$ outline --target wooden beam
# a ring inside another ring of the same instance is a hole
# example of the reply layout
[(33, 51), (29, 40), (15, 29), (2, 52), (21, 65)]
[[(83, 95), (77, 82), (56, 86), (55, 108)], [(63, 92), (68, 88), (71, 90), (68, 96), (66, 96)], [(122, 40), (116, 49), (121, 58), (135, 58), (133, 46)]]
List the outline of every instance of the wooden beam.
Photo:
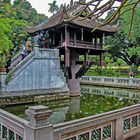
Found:
[(65, 48), (65, 67), (70, 67), (70, 49), (69, 48)]
[(81, 76), (85, 74), (92, 65), (92, 63), (91, 61), (88, 67), (86, 67), (85, 61), (83, 64), (77, 73), (76, 73), (75, 77), (76, 79), (81, 77)]
[(101, 53), (100, 56), (100, 66), (103, 66), (103, 53)]
[[(84, 62), (85, 61), (76, 61), (76, 64), (82, 65)], [(65, 64), (65, 62), (63, 61), (61, 61), (61, 64)]]
[(95, 49), (97, 46), (97, 37), (95, 36), (94, 41)]
[(85, 67), (87, 68), (89, 64), (88, 65), (89, 59), (89, 52), (87, 50), (84, 56)]
[(103, 48), (103, 37), (100, 37), (100, 47)]
[(81, 41), (83, 41), (83, 28), (81, 28)]
[(70, 35), (68, 30), (68, 26), (69, 25), (65, 24), (65, 40), (66, 46), (69, 44), (70, 40)]
[(54, 47), (55, 43), (55, 32), (53, 28), (53, 39), (52, 37), (53, 41), (52, 39), (52, 44)]
[(59, 46), (62, 46), (63, 40), (63, 32), (61, 32), (61, 45)]
[(74, 32), (74, 46), (76, 46), (76, 40), (77, 36), (76, 38), (76, 32)]

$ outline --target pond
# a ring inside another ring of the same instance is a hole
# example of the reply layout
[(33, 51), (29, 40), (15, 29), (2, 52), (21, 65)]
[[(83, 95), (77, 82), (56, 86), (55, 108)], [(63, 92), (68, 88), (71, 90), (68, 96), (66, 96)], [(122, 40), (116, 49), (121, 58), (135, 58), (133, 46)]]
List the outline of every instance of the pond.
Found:
[(82, 92), (80, 97), (71, 98), (67, 100), (65, 100), (46, 102), (41, 103), (41, 102), (34, 104), (23, 105), (11, 106), (4, 108), (3, 109), (16, 115), (22, 118), (27, 119), (24, 112), (29, 106), (38, 105), (44, 105), (49, 107), (53, 112), (53, 114), (49, 117), (48, 121), (53, 124), (59, 123), (72, 120), (81, 118), (110, 111), (113, 110), (118, 109), (132, 105), (139, 103), (140, 98), (140, 94), (139, 91), (130, 90), (126, 89), (110, 88), (95, 86), (86, 86), (82, 85), (81, 88), (81, 90)]

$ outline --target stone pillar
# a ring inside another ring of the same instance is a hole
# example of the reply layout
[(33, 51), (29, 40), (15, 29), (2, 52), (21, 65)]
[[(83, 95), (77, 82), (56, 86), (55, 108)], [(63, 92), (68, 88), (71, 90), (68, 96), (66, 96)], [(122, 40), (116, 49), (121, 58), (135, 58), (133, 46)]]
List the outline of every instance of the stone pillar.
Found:
[(123, 140), (123, 125), (124, 121), (122, 116), (120, 117), (118, 117), (116, 121), (116, 125), (115, 132), (116, 132), (115, 136), (115, 140)]
[(80, 65), (76, 64), (76, 61), (80, 60), (79, 59), (79, 57), (78, 52), (77, 54), (74, 50), (72, 51), (71, 52), (71, 56), (70, 57), (71, 61), (71, 65), (70, 65), (72, 77), (67, 79), (67, 81), (70, 93), (70, 96), (75, 96), (80, 95), (80, 79), (78, 78), (76, 78), (76, 74), (78, 71), (80, 67)]
[(1, 86), (1, 91), (4, 92), (6, 91), (6, 72), (0, 72), (0, 76)]
[(34, 46), (33, 50), (34, 50), (37, 55), (39, 51), (39, 46), (37, 45), (35, 46)]
[(76, 101), (74, 97), (74, 100), (72, 100), (70, 105), (69, 106), (69, 113), (73, 115), (74, 116), (80, 113), (80, 97), (76, 97)]
[(29, 107), (29, 109), (25, 111), (26, 115), (28, 116), (29, 120), (28, 124), (25, 124), (24, 135), (24, 140), (53, 140), (53, 129), (52, 125), (47, 122), (47, 120), (50, 115), (52, 111), (50, 110), (48, 110), (48, 108), (44, 106), (41, 105), (37, 106)]

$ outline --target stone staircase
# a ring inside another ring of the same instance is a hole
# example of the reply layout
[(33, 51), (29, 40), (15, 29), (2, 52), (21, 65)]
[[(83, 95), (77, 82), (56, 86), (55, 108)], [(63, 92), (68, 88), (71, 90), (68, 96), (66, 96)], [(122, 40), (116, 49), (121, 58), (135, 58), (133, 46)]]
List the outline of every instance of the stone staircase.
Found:
[(12, 92), (35, 91), (35, 93), (38, 89), (40, 91), (43, 90), (49, 90), (61, 92), (68, 92), (68, 88), (66, 83), (66, 79), (60, 67), (59, 50), (55, 49), (47, 49), (39, 48), (35, 47), (33, 51), (25, 58), (21, 61), (14, 67), (12, 69), (7, 75), (6, 79), (6, 83), (5, 92)]

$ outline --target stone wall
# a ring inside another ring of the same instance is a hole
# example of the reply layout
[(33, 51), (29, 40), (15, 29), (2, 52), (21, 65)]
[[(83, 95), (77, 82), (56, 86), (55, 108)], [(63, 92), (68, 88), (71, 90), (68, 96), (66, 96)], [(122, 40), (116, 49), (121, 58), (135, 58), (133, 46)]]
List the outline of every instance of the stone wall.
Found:
[(60, 68), (59, 50), (55, 49), (46, 49), (36, 48), (36, 46), (31, 54), (30, 54), (15, 67), (7, 76), (7, 84), (5, 90), (6, 92), (25, 91), (48, 90), (52, 89), (57, 89), (62, 92), (68, 92), (68, 88), (66, 82), (66, 80), (62, 71)]

